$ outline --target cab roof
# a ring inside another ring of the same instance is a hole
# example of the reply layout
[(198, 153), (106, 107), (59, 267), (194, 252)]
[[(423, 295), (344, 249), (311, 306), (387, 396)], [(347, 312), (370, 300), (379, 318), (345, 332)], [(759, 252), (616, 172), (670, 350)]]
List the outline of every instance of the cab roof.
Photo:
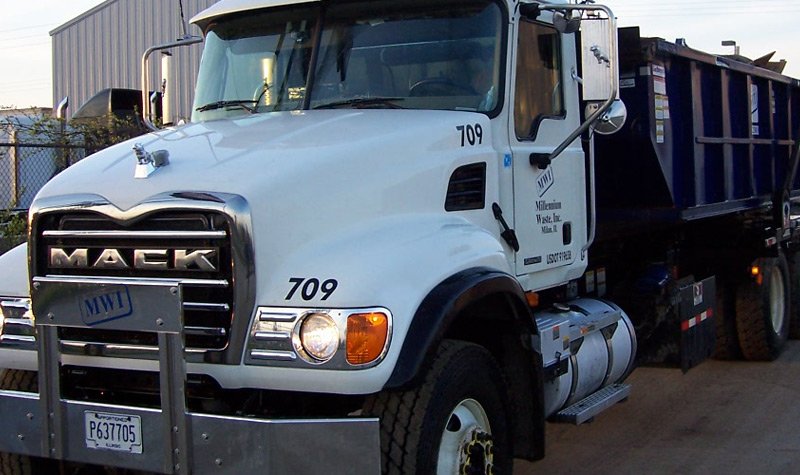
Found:
[[(229, 14), (264, 8), (297, 4), (314, 3), (321, 0), (221, 0), (192, 18), (191, 22), (203, 28), (213, 19), (217, 17)], [(539, 0), (545, 3), (566, 3), (570, 0)]]
[(217, 17), (233, 13), (265, 8), (296, 4), (300, 4), (317, 2), (320, 0), (221, 0), (205, 10), (199, 13), (191, 19), (191, 23), (197, 24), (199, 26), (204, 27), (208, 22)]

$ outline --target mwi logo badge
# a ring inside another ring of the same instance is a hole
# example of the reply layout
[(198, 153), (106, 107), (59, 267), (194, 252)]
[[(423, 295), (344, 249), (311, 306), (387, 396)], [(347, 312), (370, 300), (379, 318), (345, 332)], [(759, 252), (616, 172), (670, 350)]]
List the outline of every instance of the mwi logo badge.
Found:
[(92, 326), (113, 320), (130, 316), (133, 312), (133, 308), (129, 290), (127, 286), (108, 286), (78, 298), (83, 322), (88, 326)]

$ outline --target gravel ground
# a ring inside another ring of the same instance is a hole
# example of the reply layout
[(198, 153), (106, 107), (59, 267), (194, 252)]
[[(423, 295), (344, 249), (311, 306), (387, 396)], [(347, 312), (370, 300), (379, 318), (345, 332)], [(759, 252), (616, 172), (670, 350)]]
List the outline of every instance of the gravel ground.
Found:
[(627, 381), (633, 385), (630, 399), (607, 410), (590, 423), (579, 426), (547, 424), (547, 454), (544, 460), (533, 463), (516, 460), (514, 475), (536, 474), (645, 474), (663, 473), (698, 474), (718, 473), (733, 474), (800, 474), (800, 341), (790, 341), (779, 359), (771, 363), (707, 361), (684, 375), (678, 369), (638, 368)]

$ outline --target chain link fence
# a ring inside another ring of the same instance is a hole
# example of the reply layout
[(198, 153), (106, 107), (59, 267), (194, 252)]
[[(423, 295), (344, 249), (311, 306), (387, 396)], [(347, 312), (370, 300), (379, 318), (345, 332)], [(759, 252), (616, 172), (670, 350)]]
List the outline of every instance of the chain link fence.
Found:
[(85, 146), (48, 143), (25, 143), (15, 141), (16, 135), (12, 133), (5, 136), (6, 141), (0, 141), (0, 255), (26, 240), (26, 212), (39, 190), (54, 176), (87, 155)]
[(0, 111), (0, 255), (25, 240), (27, 233), (27, 212), (40, 189), (57, 174), (89, 155), (115, 143), (139, 134), (143, 131), (126, 121), (113, 119), (74, 121), (69, 123), (50, 116), (48, 111), (32, 110)]
[(82, 159), (87, 155), (85, 147), (78, 145), (70, 145), (50, 143), (23, 143), (14, 141), (12, 133), (10, 141), (0, 142), (0, 208), (5, 208), (21, 210), (28, 209), (34, 197), (47, 181), (71, 165)]

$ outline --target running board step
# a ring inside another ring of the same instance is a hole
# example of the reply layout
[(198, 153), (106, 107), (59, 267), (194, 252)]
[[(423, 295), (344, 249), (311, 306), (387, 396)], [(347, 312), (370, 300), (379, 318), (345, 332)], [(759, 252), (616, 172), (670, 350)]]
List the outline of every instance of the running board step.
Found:
[(556, 414), (553, 419), (554, 422), (570, 423), (579, 425), (591, 419), (603, 411), (629, 397), (631, 386), (627, 384), (613, 384), (602, 389), (594, 393), (580, 401), (562, 410)]

